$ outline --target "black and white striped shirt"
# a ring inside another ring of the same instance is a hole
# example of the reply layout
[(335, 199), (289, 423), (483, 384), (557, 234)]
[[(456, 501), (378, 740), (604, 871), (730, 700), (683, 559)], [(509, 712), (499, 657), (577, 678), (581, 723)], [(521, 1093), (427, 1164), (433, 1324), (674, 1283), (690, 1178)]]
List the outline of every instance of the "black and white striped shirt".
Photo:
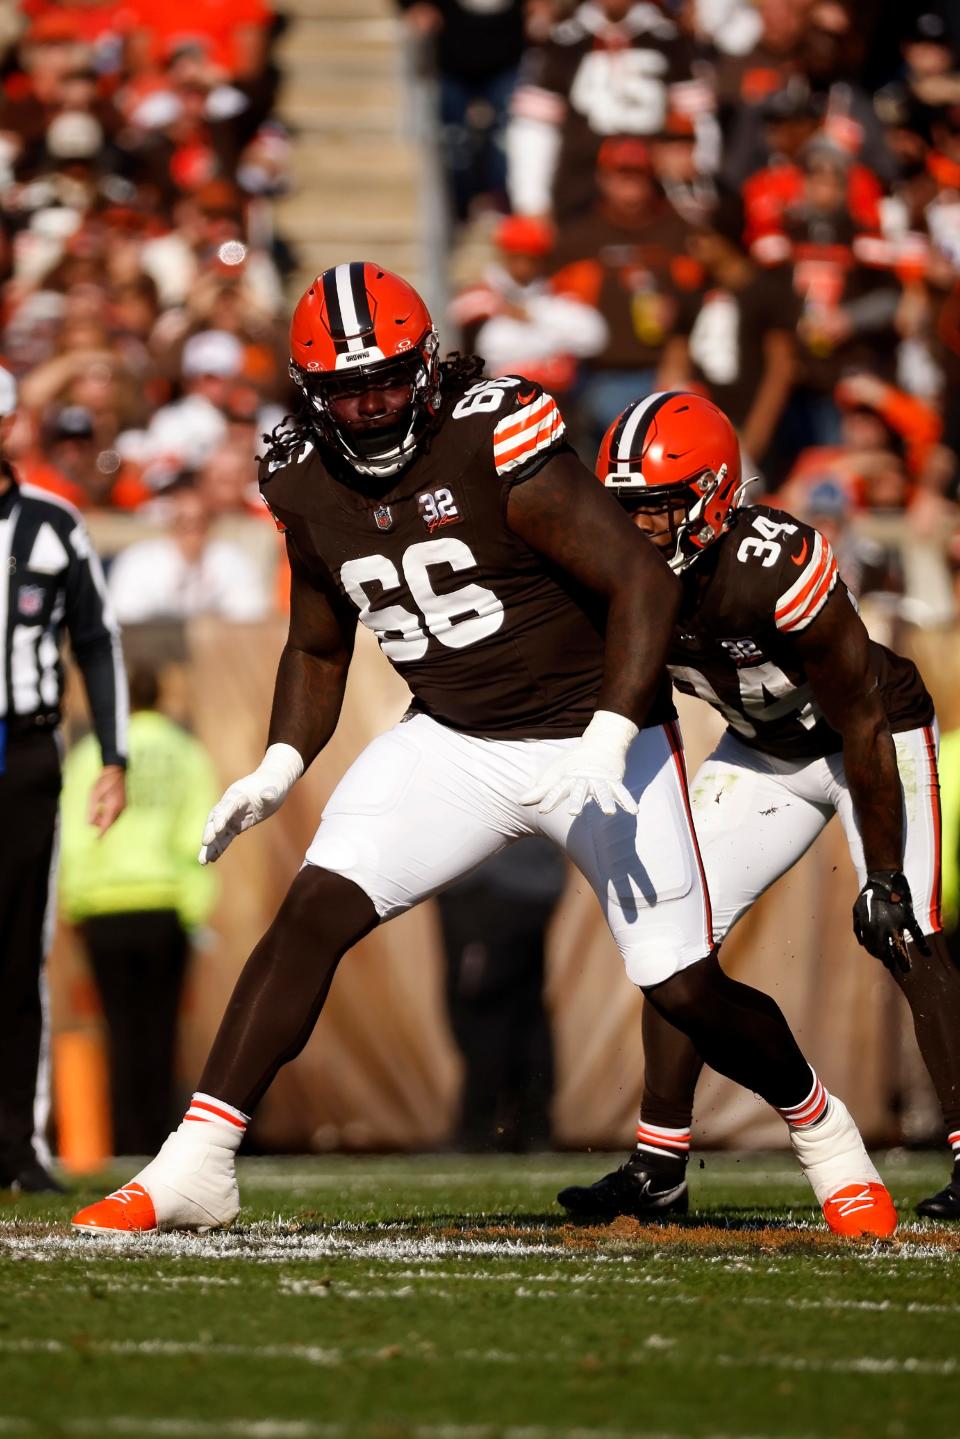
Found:
[(0, 495), (0, 631), (4, 644), (0, 677), (0, 724), (5, 722), (11, 738), (31, 728), (59, 724), (63, 689), (62, 640), (66, 630), (74, 657), (82, 673), (104, 764), (125, 764), (128, 698), (119, 629), (111, 611), (101, 567), (79, 512), (69, 503), (36, 487), (19, 484), (6, 464), (1, 466), (0, 475), (13, 481)]

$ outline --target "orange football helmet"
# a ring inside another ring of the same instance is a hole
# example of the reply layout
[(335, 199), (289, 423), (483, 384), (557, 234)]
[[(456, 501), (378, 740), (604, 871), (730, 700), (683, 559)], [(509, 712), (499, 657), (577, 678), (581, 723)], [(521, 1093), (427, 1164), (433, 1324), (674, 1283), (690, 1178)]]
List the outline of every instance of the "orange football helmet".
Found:
[[(669, 515), (673, 549), (667, 556), (671, 569), (681, 573), (731, 525), (732, 513), (743, 491), (739, 442), (731, 422), (715, 404), (694, 393), (674, 391), (655, 393), (628, 406), (609, 427), (600, 446), (595, 473), (629, 512), (644, 511)], [(685, 517), (678, 523), (672, 517), (681, 506)]]
[[(396, 473), (414, 458), (422, 438), (440, 403), (439, 339), (429, 311), (421, 296), (403, 279), (368, 261), (333, 266), (320, 274), (299, 301), (292, 317), (290, 373), (309, 406), (311, 421), (322, 443), (335, 449), (358, 472), (381, 477)], [(391, 428), (366, 436), (335, 420), (328, 405), (332, 396), (385, 385), (411, 385), (411, 399)]]

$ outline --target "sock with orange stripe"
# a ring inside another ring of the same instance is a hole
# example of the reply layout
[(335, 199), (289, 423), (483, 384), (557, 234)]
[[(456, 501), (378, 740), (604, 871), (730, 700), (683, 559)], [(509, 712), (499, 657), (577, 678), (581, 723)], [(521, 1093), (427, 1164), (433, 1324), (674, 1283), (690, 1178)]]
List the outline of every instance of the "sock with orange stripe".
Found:
[(197, 1126), (209, 1127), (209, 1137), (214, 1138), (216, 1143), (236, 1151), (239, 1147), (250, 1121), (250, 1117), (234, 1107), (215, 1097), (201, 1092), (195, 1092), (192, 1097), (180, 1127), (185, 1132), (197, 1132)]
[(957, 1131), (950, 1134), (948, 1140), (953, 1156), (954, 1170), (955, 1175), (960, 1179), (960, 1128)]
[(824, 1119), (829, 1110), (830, 1096), (815, 1073), (811, 1068), (812, 1085), (806, 1097), (798, 1104), (786, 1107), (777, 1107), (777, 1111), (791, 1129), (810, 1129)]
[(690, 1148), (690, 1130), (653, 1124), (641, 1118), (638, 1122), (636, 1134), (636, 1152), (641, 1158), (645, 1167), (656, 1171), (686, 1165)]

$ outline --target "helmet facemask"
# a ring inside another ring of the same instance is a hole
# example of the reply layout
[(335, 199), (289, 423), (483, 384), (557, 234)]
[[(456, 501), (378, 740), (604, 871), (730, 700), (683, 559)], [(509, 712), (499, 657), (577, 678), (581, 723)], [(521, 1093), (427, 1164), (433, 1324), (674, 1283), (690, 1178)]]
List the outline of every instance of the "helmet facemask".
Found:
[[(611, 472), (605, 479), (605, 486), (612, 490), (622, 507), (630, 514), (641, 512), (667, 516), (671, 546), (659, 547), (673, 573), (681, 574), (711, 546), (731, 524), (734, 505), (723, 496), (728, 466), (723, 463), (718, 471), (707, 469), (685, 481), (657, 486), (648, 486), (639, 475), (626, 469)], [(679, 522), (674, 518), (679, 509), (684, 515)]]
[[(311, 422), (322, 443), (338, 452), (357, 473), (375, 478), (389, 478), (404, 469), (416, 457), (422, 439), (440, 403), (439, 341), (435, 329), (425, 332), (419, 343), (403, 354), (333, 371), (311, 371), (291, 362), (290, 374), (304, 395)], [(335, 417), (330, 402), (339, 394), (360, 393), (367, 389), (409, 384), (410, 400), (398, 414), (395, 424), (365, 429), (344, 424)]]

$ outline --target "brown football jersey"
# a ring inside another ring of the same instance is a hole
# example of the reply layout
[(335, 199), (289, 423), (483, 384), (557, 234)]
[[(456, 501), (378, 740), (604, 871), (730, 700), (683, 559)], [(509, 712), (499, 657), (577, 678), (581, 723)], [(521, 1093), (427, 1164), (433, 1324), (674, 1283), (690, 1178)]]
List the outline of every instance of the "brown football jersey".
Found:
[[(685, 598), (670, 647), (668, 666), (677, 689), (704, 699), (725, 718), (731, 730), (747, 745), (780, 759), (818, 758), (842, 749), (841, 737), (829, 726), (817, 706), (793, 638), (816, 618), (837, 586), (845, 591), (829, 542), (815, 530), (784, 511), (747, 506), (738, 512), (733, 525), (685, 576)], [(931, 724), (935, 715), (932, 702), (914, 663), (881, 645), (870, 642), (882, 696), (892, 732), (903, 732)]]
[(678, 31), (669, 18), (653, 6), (635, 6), (621, 23), (611, 24), (597, 5), (581, 4), (571, 18), (557, 25), (546, 43), (528, 50), (513, 103), (514, 114), (555, 124), (561, 131), (553, 194), (553, 211), (563, 221), (588, 209), (596, 196), (594, 177), (598, 152), (604, 139), (612, 135), (652, 136), (662, 129), (668, 109), (680, 102), (679, 89), (692, 87), (693, 43)]
[[(298, 444), (278, 445), (260, 465), (263, 498), (286, 533), (292, 556), (339, 609), (344, 606), (376, 633), (381, 649), (411, 688), (416, 709), (459, 731), (494, 738), (576, 737), (595, 712), (603, 665), (603, 608), (551, 567), (508, 528), (505, 516), (508, 493), (566, 447), (564, 424), (554, 400), (537, 385), (513, 375), (464, 385), (445, 381), (442, 408), (429, 445), (387, 491), (374, 500), (336, 476), (305, 430)], [(663, 688), (646, 724), (659, 724), (674, 714), (666, 675)]]

